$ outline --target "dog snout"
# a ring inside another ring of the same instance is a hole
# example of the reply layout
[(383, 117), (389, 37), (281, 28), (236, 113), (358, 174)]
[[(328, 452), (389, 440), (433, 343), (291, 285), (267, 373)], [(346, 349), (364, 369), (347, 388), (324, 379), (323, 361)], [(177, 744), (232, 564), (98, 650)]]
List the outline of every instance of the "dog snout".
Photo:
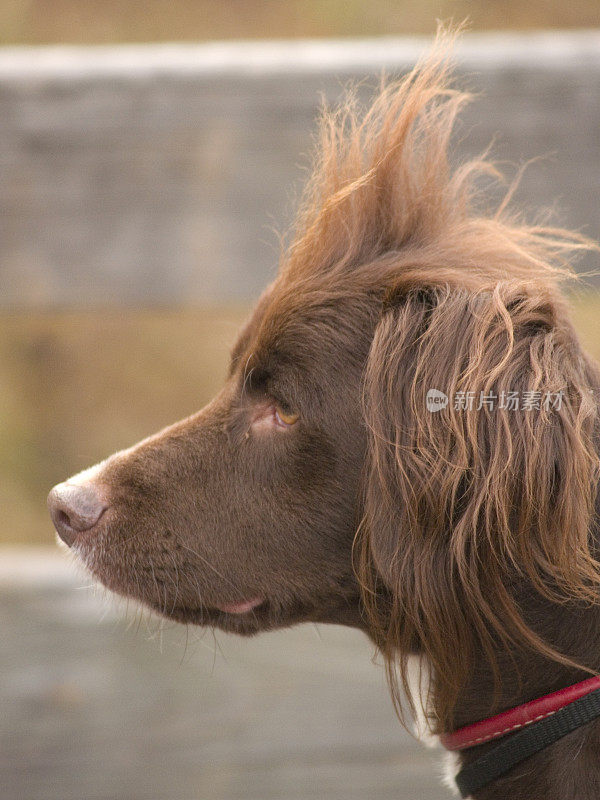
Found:
[(102, 499), (98, 490), (92, 483), (81, 485), (65, 482), (54, 487), (48, 497), (48, 506), (53, 523), (59, 536), (67, 545), (71, 546), (79, 533), (88, 532), (95, 527), (106, 510), (107, 505)]

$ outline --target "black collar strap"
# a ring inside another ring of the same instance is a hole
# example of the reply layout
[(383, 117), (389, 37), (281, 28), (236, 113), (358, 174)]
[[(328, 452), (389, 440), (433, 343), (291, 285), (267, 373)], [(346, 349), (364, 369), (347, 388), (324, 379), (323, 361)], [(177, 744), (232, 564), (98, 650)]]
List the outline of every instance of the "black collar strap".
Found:
[(539, 752), (571, 732), (592, 721), (600, 716), (600, 688), (565, 706), (551, 715), (530, 724), (509, 736), (482, 756), (464, 766), (456, 776), (456, 782), (462, 797), (466, 798), (496, 779), (502, 776), (522, 761)]

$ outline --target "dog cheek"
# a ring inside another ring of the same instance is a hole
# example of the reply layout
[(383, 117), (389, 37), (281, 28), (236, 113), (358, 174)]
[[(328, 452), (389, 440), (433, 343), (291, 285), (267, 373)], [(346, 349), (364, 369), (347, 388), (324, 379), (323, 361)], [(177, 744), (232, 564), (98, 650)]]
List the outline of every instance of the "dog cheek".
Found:
[(291, 465), (291, 470), (293, 474), (294, 482), (300, 492), (310, 495), (317, 489), (321, 488), (332, 481), (337, 473), (338, 459), (333, 441), (322, 432), (316, 433), (306, 433), (299, 442), (293, 454)]

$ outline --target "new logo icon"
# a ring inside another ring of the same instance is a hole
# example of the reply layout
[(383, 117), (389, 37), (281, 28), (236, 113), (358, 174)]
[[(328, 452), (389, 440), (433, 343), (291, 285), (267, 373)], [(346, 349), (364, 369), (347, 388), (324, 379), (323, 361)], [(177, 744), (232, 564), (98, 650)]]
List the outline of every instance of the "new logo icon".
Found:
[(437, 412), (445, 408), (448, 404), (448, 396), (439, 390), (435, 389), (429, 389), (426, 395), (426, 405), (429, 412)]

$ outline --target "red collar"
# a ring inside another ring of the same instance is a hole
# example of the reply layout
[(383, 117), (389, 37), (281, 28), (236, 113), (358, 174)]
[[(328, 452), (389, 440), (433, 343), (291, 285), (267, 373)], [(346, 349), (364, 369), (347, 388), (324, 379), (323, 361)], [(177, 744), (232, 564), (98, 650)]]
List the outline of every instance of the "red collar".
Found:
[(466, 749), (496, 739), (546, 717), (550, 716), (563, 707), (595, 690), (600, 688), (600, 677), (593, 677), (553, 693), (548, 694), (494, 716), (463, 727), (451, 733), (441, 735), (440, 739), (443, 746), (447, 749), (453, 751)]

